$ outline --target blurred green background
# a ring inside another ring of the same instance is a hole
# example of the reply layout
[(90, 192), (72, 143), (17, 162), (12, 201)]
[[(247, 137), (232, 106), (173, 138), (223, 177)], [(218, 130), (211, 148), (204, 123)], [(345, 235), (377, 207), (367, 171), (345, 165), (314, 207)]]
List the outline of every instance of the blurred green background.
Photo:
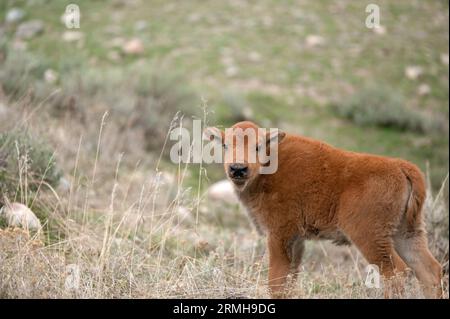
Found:
[[(46, 104), (51, 118), (60, 119), (69, 112), (71, 120), (81, 123), (100, 122), (102, 111), (108, 110), (115, 126), (143, 131), (144, 139), (132, 141), (149, 154), (159, 154), (172, 118), (179, 110), (185, 119), (203, 118), (203, 106), (207, 105), (208, 124), (226, 126), (243, 119), (253, 120), (266, 127), (273, 127), (323, 140), (338, 147), (405, 158), (414, 162), (424, 170), (428, 160), (433, 186), (439, 187), (448, 172), (449, 58), (448, 1), (307, 1), (170, 1), (82, 1), (19, 1), (5, 0), (0, 3), (0, 83), (2, 95), (10, 102), (30, 99), (32, 105)], [(77, 3), (81, 12), (81, 29), (67, 29), (62, 22), (62, 16), (68, 3)], [(373, 29), (365, 27), (366, 6), (373, 2), (380, 7), (381, 28)], [(211, 168), (210, 178), (221, 178), (220, 169)]]

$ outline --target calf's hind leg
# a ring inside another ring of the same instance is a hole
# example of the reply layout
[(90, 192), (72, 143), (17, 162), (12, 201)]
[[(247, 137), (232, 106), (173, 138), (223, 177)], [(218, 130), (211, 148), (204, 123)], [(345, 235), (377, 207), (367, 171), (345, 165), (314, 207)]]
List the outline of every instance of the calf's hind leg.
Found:
[(342, 195), (338, 213), (339, 219), (338, 226), (360, 251), (368, 263), (378, 266), (381, 274), (385, 280), (385, 297), (402, 297), (404, 289), (403, 285), (407, 269), (407, 266), (395, 249), (394, 244), (393, 237), (397, 230), (401, 217), (398, 212), (404, 211), (404, 203), (398, 199), (403, 197), (403, 189), (400, 184), (393, 184), (389, 187), (384, 186), (384, 180), (380, 181), (374, 179), (364, 185), (364, 189), (350, 189)]
[(429, 250), (425, 232), (419, 231), (413, 234), (409, 233), (401, 233), (394, 238), (395, 247), (401, 257), (414, 272), (417, 278), (424, 288), (424, 293), (427, 298), (441, 298), (442, 296), (441, 278), (442, 272), (442, 268), (438, 261), (433, 256)]
[(395, 250), (392, 239), (390, 238), (388, 234), (377, 233), (369, 228), (360, 226), (347, 229), (343, 229), (346, 234), (364, 256), (368, 263), (376, 265), (379, 269), (381, 274), (385, 280), (385, 298), (401, 297), (403, 295), (404, 285), (404, 281), (407, 268), (406, 264)]

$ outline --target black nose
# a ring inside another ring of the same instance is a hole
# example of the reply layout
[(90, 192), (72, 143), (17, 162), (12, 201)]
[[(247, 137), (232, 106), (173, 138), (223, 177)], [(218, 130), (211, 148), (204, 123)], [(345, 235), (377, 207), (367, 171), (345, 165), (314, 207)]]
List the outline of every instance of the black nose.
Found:
[(228, 167), (230, 168), (230, 173), (232, 177), (245, 177), (247, 176), (248, 168), (246, 165), (242, 164), (232, 164)]

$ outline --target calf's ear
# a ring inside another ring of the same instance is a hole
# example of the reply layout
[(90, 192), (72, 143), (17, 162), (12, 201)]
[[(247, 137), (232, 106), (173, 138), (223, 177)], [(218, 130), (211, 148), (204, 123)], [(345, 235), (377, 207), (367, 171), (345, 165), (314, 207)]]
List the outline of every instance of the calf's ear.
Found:
[(266, 144), (268, 145), (276, 141), (279, 143), (283, 140), (286, 135), (286, 133), (282, 131), (277, 129), (273, 130), (271, 129), (270, 131), (266, 133)]
[(204, 129), (203, 134), (203, 139), (205, 140), (214, 141), (222, 144), (222, 142), (224, 139), (224, 134), (222, 131), (215, 127), (208, 127)]

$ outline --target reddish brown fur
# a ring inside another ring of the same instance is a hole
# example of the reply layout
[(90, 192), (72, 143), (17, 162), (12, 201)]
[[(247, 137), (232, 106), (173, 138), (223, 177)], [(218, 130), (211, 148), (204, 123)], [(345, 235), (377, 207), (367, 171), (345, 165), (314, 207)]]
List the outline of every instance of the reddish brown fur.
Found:
[[(421, 172), (416, 166), (404, 160), (346, 151), (309, 138), (281, 133), (278, 153), (279, 165), (276, 173), (269, 175), (258, 174), (258, 164), (249, 164), (249, 177), (245, 185), (235, 185), (237, 194), (258, 229), (267, 236), (269, 253), (269, 286), (273, 296), (284, 296), (286, 279), (289, 273), (295, 274), (299, 266), (303, 250), (303, 240), (308, 239), (331, 239), (338, 243), (354, 243), (370, 264), (377, 264), (385, 278), (392, 278), (397, 274), (403, 274), (409, 266), (424, 286), (426, 295), (430, 297), (440, 297), (441, 267), (428, 250), (423, 223), (422, 208), (425, 197), (425, 183)], [(250, 122), (239, 122), (232, 128), (248, 128), (257, 129), (256, 125)], [(386, 290), (386, 297), (402, 289), (397, 282), (392, 290)], [(224, 167), (228, 173), (229, 163)], [(256, 146), (245, 144), (246, 148)]]

